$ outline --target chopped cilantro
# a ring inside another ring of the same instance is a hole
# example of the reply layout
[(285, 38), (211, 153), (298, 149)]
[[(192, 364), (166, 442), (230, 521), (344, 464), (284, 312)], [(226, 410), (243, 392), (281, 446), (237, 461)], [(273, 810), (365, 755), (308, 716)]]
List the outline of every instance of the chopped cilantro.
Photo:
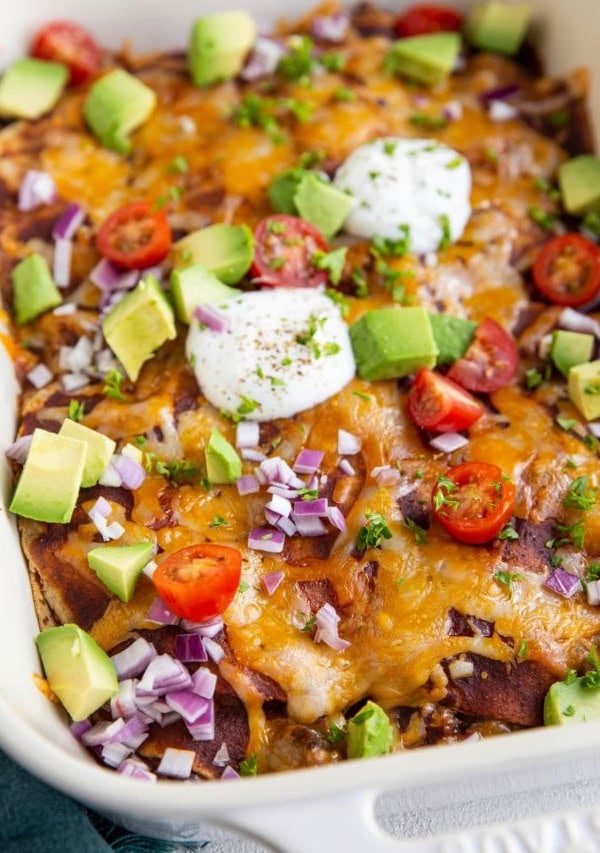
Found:
[(433, 496), (433, 506), (436, 511), (440, 510), (445, 506), (452, 508), (458, 508), (460, 504), (458, 500), (448, 497), (451, 494), (457, 489), (456, 483), (450, 479), (444, 476), (439, 476)]
[(355, 542), (356, 550), (361, 554), (371, 548), (378, 547), (384, 539), (392, 539), (392, 534), (387, 521), (383, 515), (368, 509), (365, 513), (366, 523), (359, 529)]
[(528, 644), (526, 640), (522, 640), (520, 644), (518, 651), (518, 657), (520, 658), (524, 658), (527, 656), (528, 652)]
[(463, 160), (461, 157), (457, 157), (450, 161), (445, 167), (449, 170), (453, 170), (457, 168), (462, 164)]
[(581, 549), (584, 545), (585, 535), (585, 528), (582, 521), (579, 521), (569, 526), (559, 523), (555, 524), (557, 533), (564, 534), (560, 537), (555, 539), (552, 547), (559, 547), (568, 544), (572, 544), (577, 548)]
[(335, 90), (334, 95), (335, 100), (339, 102), (351, 102), (355, 100), (357, 96), (355, 92), (351, 89), (344, 87), (340, 87)]
[(520, 574), (507, 572), (508, 571), (499, 570), (493, 576), (496, 581), (507, 588), (510, 598), (512, 598), (512, 583), (524, 580), (524, 576)]
[(409, 121), (413, 126), (432, 131), (445, 129), (448, 125), (448, 120), (442, 115), (433, 116), (422, 112), (418, 112), (411, 115)]
[(438, 217), (438, 221), (442, 230), (442, 236), (438, 245), (439, 250), (445, 250), (450, 246), (452, 241), (449, 217), (447, 214), (442, 214)]
[(359, 298), (365, 298), (369, 293), (367, 281), (363, 270), (357, 267), (353, 270), (351, 278), (356, 287), (355, 295)]
[(355, 396), (365, 401), (370, 401), (372, 396), (364, 392), (356, 390), (355, 390), (351, 393)]
[(182, 155), (177, 155), (167, 166), (167, 170), (169, 174), (186, 174), (189, 170), (189, 166), (186, 158)]
[(286, 228), (286, 224), (279, 220), (273, 219), (269, 219), (266, 226), (268, 231), (273, 234), (279, 235), (285, 232)]
[(325, 69), (331, 72), (337, 72), (343, 69), (346, 63), (346, 58), (343, 53), (337, 51), (328, 53), (321, 54), (318, 61)]
[(543, 380), (542, 374), (536, 369), (533, 368), (526, 371), (525, 378), (525, 387), (529, 390), (533, 390), (541, 384)]
[(582, 227), (596, 238), (600, 238), (600, 213), (594, 212), (586, 215), (582, 221)]
[(330, 281), (336, 286), (341, 280), (347, 253), (347, 248), (345, 246), (329, 252), (318, 250), (312, 255), (312, 263), (318, 269), (327, 270)]
[(569, 110), (563, 110), (556, 113), (550, 115), (547, 120), (551, 127), (557, 129), (561, 128), (565, 126), (570, 123), (572, 115)]
[(226, 519), (220, 515), (216, 515), (209, 524), (209, 528), (219, 528), (227, 525)]
[(329, 728), (326, 737), (329, 743), (333, 745), (339, 743), (345, 739), (346, 733), (344, 729), (338, 726), (334, 723), (332, 723)]
[(427, 534), (424, 528), (418, 525), (413, 519), (409, 518), (405, 518), (404, 523), (405, 527), (413, 533), (415, 541), (417, 545), (427, 544)]
[(377, 236), (372, 240), (372, 250), (376, 255), (380, 255), (398, 257), (402, 257), (407, 254), (410, 248), (410, 226), (403, 224), (399, 226), (402, 236), (396, 240), (392, 239), (384, 238)]
[[(314, 628), (316, 623), (316, 615), (313, 615), (307, 618), (300, 630), (303, 632), (307, 633), (311, 632)], [(305, 614), (301, 614), (301, 616), (305, 617)]]
[(397, 142), (390, 140), (385, 140), (383, 144), (383, 150), (385, 154), (389, 156), (393, 156), (396, 150), (397, 146)]
[(68, 413), (68, 417), (72, 420), (77, 422), (81, 421), (85, 413), (84, 406), (83, 402), (72, 399), (69, 403)]
[(239, 772), (242, 777), (254, 776), (258, 776), (258, 764), (256, 755), (252, 755), (245, 759), (239, 762)]
[(600, 579), (600, 563), (592, 563), (587, 567), (587, 571), (585, 579), (587, 581), (595, 581)]
[(331, 301), (338, 305), (342, 317), (347, 317), (350, 311), (350, 304), (343, 294), (331, 288), (327, 288), (325, 292), (327, 296), (331, 299)]
[(271, 387), (284, 387), (286, 386), (286, 382), (280, 378), (275, 376), (271, 376), (269, 377), (270, 379)]
[(586, 511), (592, 508), (595, 503), (597, 490), (588, 488), (589, 480), (587, 476), (583, 476), (577, 478), (572, 481), (563, 500), (564, 507)]
[(500, 540), (517, 540), (520, 538), (518, 533), (515, 529), (511, 523), (506, 524), (499, 534), (497, 538)]
[(237, 413), (243, 416), (249, 414), (253, 412), (258, 408), (260, 408), (260, 404), (255, 400), (248, 397), (244, 395), (241, 395), (242, 402), (237, 408)]
[(550, 564), (555, 568), (559, 567), (562, 563), (562, 558), (559, 554), (554, 553), (550, 555)]
[(287, 53), (283, 55), (279, 61), (277, 68), (278, 73), (288, 80), (295, 81), (305, 84), (310, 83), (310, 76), (314, 69), (315, 61), (312, 55), (312, 51), (314, 44), (312, 39), (309, 36), (304, 35), (296, 37), (292, 42), (291, 48)]
[(310, 169), (319, 164), (326, 158), (326, 152), (321, 149), (316, 149), (316, 150), (304, 152), (300, 157), (298, 161), (298, 167), (302, 169)]
[(148, 472), (151, 472), (153, 468), (159, 474), (176, 483), (194, 480), (197, 476), (199, 472), (198, 466), (191, 462), (184, 459), (167, 462), (157, 459), (155, 454), (151, 453), (145, 453), (145, 467)]
[(583, 440), (584, 444), (593, 452), (596, 452), (600, 447), (600, 441), (596, 437), (591, 434), (587, 434)]
[(544, 230), (551, 230), (555, 224), (556, 218), (554, 214), (535, 205), (533, 205), (528, 208), (528, 214), (531, 219)]
[(118, 400), (126, 400), (126, 397), (122, 391), (121, 387), (125, 377), (121, 371), (117, 369), (112, 369), (105, 375), (103, 391), (106, 396)]
[(134, 442), (135, 444), (138, 448), (142, 448), (146, 445), (147, 441), (146, 437), (142, 435), (139, 435), (134, 438)]
[(250, 583), (249, 585), (245, 580), (241, 580), (238, 587), (238, 592), (243, 593), (247, 591), (250, 587)]

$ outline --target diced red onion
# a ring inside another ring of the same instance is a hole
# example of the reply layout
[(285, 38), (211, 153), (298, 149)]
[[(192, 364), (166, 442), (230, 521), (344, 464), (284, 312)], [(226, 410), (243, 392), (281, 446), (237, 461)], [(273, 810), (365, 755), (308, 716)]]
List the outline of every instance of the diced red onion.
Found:
[(165, 751), (156, 772), (160, 775), (181, 779), (188, 779), (191, 773), (196, 754), (193, 750), (180, 750), (169, 747)]
[(122, 483), (121, 478), (111, 461), (104, 470), (99, 480), (99, 484), (103, 486), (116, 487), (120, 487)]
[(357, 473), (354, 468), (350, 462), (346, 459), (342, 459), (339, 463), (338, 468), (344, 473), (349, 476), (353, 476)]
[(128, 777), (137, 779), (141, 781), (156, 782), (157, 778), (155, 774), (150, 771), (146, 766), (136, 760), (130, 759), (128, 758), (119, 765), (117, 772)]
[(321, 518), (317, 516), (302, 516), (294, 519), (299, 536), (312, 537), (317, 537), (327, 533), (327, 529)]
[(33, 434), (21, 436), (12, 443), (6, 451), (5, 455), (19, 464), (24, 464), (28, 454), (33, 438)]
[(317, 612), (315, 622), (316, 630), (314, 638), (315, 642), (323, 642), (338, 652), (347, 648), (351, 645), (349, 641), (341, 639), (338, 635), (338, 626), (340, 618), (333, 606), (328, 603), (320, 608)]
[(147, 730), (145, 733), (134, 736), (132, 736), (125, 741), (122, 742), (134, 751), (135, 751), (147, 740), (149, 736), (149, 732)]
[(220, 781), (224, 781), (236, 779), (240, 779), (241, 777), (239, 773), (235, 769), (230, 766), (226, 766), (220, 778)]
[(180, 634), (175, 637), (174, 656), (183, 662), (203, 662), (208, 660), (208, 658), (200, 635), (192, 633)]
[(219, 748), (213, 759), (211, 763), (215, 766), (220, 767), (225, 767), (229, 763), (230, 759), (228, 748), (224, 741)]
[(337, 450), (340, 455), (354, 455), (360, 452), (362, 444), (360, 438), (345, 430), (339, 428), (338, 433)]
[(125, 529), (118, 521), (114, 521), (107, 525), (104, 531), (100, 531), (104, 541), (115, 541), (119, 539), (125, 534)]
[(451, 453), (463, 447), (469, 443), (469, 439), (459, 433), (453, 432), (446, 433), (443, 433), (437, 436), (430, 441), (431, 446), (443, 453)]
[[(215, 732), (215, 719), (214, 704), (213, 700), (207, 700), (205, 708), (202, 714), (192, 723), (186, 721), (186, 728), (194, 740), (199, 741), (213, 741)], [(199, 701), (204, 702), (205, 700), (197, 697)]]
[(128, 290), (136, 285), (141, 273), (137, 270), (123, 272), (106, 259), (104, 257), (94, 268), (90, 274), (90, 280), (100, 289), (106, 292), (110, 292), (118, 290)]
[(70, 373), (62, 375), (61, 382), (65, 391), (69, 393), (79, 390), (90, 384), (90, 380), (89, 377), (83, 374)]
[(345, 518), (339, 507), (335, 506), (329, 506), (327, 514), (328, 519), (332, 525), (342, 532), (346, 531), (347, 527)]
[(93, 355), (93, 346), (91, 340), (85, 336), (81, 336), (74, 347), (61, 346), (59, 353), (59, 366), (61, 370), (68, 370), (75, 374), (91, 366)]
[(111, 743), (102, 747), (101, 756), (104, 762), (110, 767), (117, 768), (134, 750), (122, 743)]
[(395, 467), (389, 467), (378, 474), (376, 478), (377, 485), (381, 488), (397, 485), (401, 478), (400, 471)]
[(66, 302), (53, 309), (52, 314), (56, 316), (67, 316), (76, 313), (77, 309), (77, 304), (70, 302)]
[(550, 353), (551, 347), (552, 349), (553, 335), (551, 334), (547, 334), (542, 337), (539, 342), (538, 347), (538, 354), (541, 360), (546, 360)]
[(238, 479), (236, 483), (238, 494), (242, 496), (259, 492), (260, 488), (260, 484), (256, 476), (252, 475), (243, 475)]
[(111, 461), (113, 466), (119, 475), (123, 486), (130, 490), (135, 490), (139, 488), (146, 479), (146, 472), (143, 466), (130, 457), (121, 454), (113, 456)]
[(41, 389), (50, 383), (53, 379), (53, 375), (45, 364), (41, 363), (37, 365), (30, 371), (26, 375), (29, 382), (37, 389)]
[(258, 422), (246, 420), (237, 424), (236, 431), (236, 439), (235, 443), (237, 448), (254, 448), (259, 444), (260, 438), (260, 430)]
[(545, 586), (565, 598), (570, 598), (576, 593), (581, 590), (581, 582), (579, 577), (563, 570), (557, 567), (545, 582)]
[(457, 100), (453, 100), (448, 102), (447, 102), (443, 108), (443, 115), (448, 122), (458, 121), (462, 118), (463, 112), (463, 106), (461, 102)]
[(181, 719), (180, 715), (177, 712), (173, 711), (171, 712), (163, 714), (159, 724), (162, 728), (166, 727)]
[(206, 699), (212, 699), (215, 692), (217, 681), (217, 676), (205, 667), (200, 667), (192, 674), (192, 685), (190, 689), (192, 692)]
[(269, 510), (281, 517), (289, 517), (292, 510), (292, 505), (290, 500), (277, 494), (274, 494), (269, 502), (265, 506), (265, 510)]
[(286, 538), (283, 532), (269, 528), (253, 528), (250, 532), (248, 538), (248, 548), (254, 550), (262, 551), (270, 553), (281, 553), (284, 547)]
[(84, 744), (90, 747), (97, 746), (102, 746), (110, 742), (112, 738), (120, 732), (125, 726), (125, 721), (120, 718), (110, 721), (101, 721), (92, 726), (89, 730), (85, 732), (81, 735), (81, 739)]
[(167, 693), (165, 697), (166, 702), (172, 710), (177, 712), (183, 718), (185, 722), (192, 724), (198, 721), (205, 713), (210, 700), (205, 699), (192, 692), (189, 690)]
[(345, 38), (347, 33), (350, 21), (350, 15), (345, 11), (339, 11), (332, 15), (318, 15), (313, 18), (311, 25), (311, 33), (317, 39), (334, 43), (342, 42)]
[(516, 84), (510, 84), (500, 87), (496, 87), (486, 90), (480, 94), (480, 98), (485, 104), (495, 100), (502, 101), (510, 98), (520, 93), (521, 87)]
[(321, 465), (324, 455), (323, 451), (317, 450), (303, 449), (298, 455), (294, 463), (293, 469), (296, 473), (305, 474), (313, 474)]
[(518, 117), (519, 113), (518, 109), (513, 105), (500, 100), (492, 100), (489, 104), (488, 110), (491, 120), (497, 122), (502, 122), (512, 120)]
[(229, 320), (213, 306), (209, 304), (197, 305), (194, 311), (194, 316), (198, 321), (209, 329), (218, 333), (222, 333), (229, 330), (230, 326)]
[(111, 712), (113, 719), (120, 717), (127, 719), (135, 715), (138, 711), (135, 695), (135, 689), (137, 682), (132, 678), (127, 678), (119, 682), (119, 691), (117, 695), (111, 698), (110, 702)]
[(240, 453), (241, 457), (246, 461), (254, 462), (259, 463), (263, 462), (267, 457), (263, 452), (250, 448), (241, 448)]
[(387, 470), (390, 470), (391, 466), (389, 465), (383, 465), (374, 467), (369, 474), (372, 478), (376, 479), (379, 474)]
[(563, 309), (558, 320), (559, 327), (569, 331), (593, 335), (600, 339), (600, 323), (589, 316), (572, 308), (568, 307)]
[(147, 615), (146, 620), (162, 625), (174, 625), (179, 622), (179, 618), (168, 609), (160, 597), (156, 597), (153, 602)]
[(218, 664), (223, 658), (225, 653), (220, 645), (212, 639), (207, 637), (203, 640), (206, 651), (209, 657), (213, 662)]
[(305, 517), (318, 516), (323, 517), (327, 516), (328, 508), (328, 500), (325, 498), (319, 498), (305, 501), (295, 501), (293, 507), (293, 519), (296, 523), (299, 517)]
[(92, 512), (97, 513), (103, 516), (104, 518), (108, 518), (112, 511), (111, 505), (104, 497), (100, 496), (95, 502), (91, 508), (90, 513)]
[(224, 624), (223, 620), (221, 616), (217, 616), (212, 619), (200, 623), (187, 620), (182, 620), (181, 627), (186, 631), (196, 633), (203, 637), (214, 638), (223, 630)]
[(277, 571), (268, 573), (262, 576), (262, 582), (269, 597), (273, 594), (284, 579), (284, 571)]
[(53, 261), (53, 277), (56, 285), (60, 288), (65, 288), (69, 286), (71, 279), (71, 267), (73, 244), (71, 240), (63, 239), (59, 239), (55, 241)]
[(586, 587), (587, 600), (589, 605), (596, 606), (600, 604), (600, 580), (593, 581), (588, 581)]
[(151, 695), (159, 696), (171, 691), (185, 689), (191, 686), (192, 682), (189, 672), (181, 662), (167, 654), (162, 654), (153, 659), (148, 666), (136, 689), (136, 696)]
[(264, 513), (266, 522), (273, 526), (277, 526), (282, 517), (279, 513), (273, 511), (265, 507)]
[(79, 204), (75, 203), (70, 203), (60, 215), (53, 226), (52, 233), (53, 240), (72, 240), (75, 234), (85, 219), (85, 212)]
[(273, 495), (277, 495), (288, 500), (296, 498), (299, 496), (299, 491), (296, 489), (292, 489), (286, 486), (273, 484), (266, 488), (268, 492)]
[(152, 558), (146, 565), (143, 569), (143, 574), (151, 580), (155, 572), (158, 567), (158, 563)]
[(275, 523), (274, 521), (275, 526), (288, 536), (293, 536), (297, 532), (297, 528), (294, 522), (289, 518), (284, 517), (280, 517)]
[(113, 663), (119, 680), (130, 679), (144, 672), (152, 660), (158, 656), (154, 645), (143, 638), (139, 637), (125, 649), (110, 657)]
[(92, 725), (88, 719), (80, 721), (74, 722), (70, 724), (70, 730), (73, 735), (76, 739), (81, 740), (82, 735), (91, 729)]
[(146, 733), (148, 727), (146, 723), (139, 714), (135, 714), (126, 722), (124, 726), (119, 728), (109, 739), (106, 743), (122, 743), (126, 741), (130, 738), (134, 738), (141, 734)]
[(473, 661), (456, 659), (449, 664), (448, 669), (451, 678), (455, 681), (463, 678), (467, 678), (472, 676), (474, 672), (474, 665)]
[(20, 211), (31, 211), (42, 205), (50, 205), (56, 200), (57, 194), (56, 185), (52, 176), (45, 172), (34, 170), (29, 170), (25, 175), (23, 180), (19, 188), (18, 206)]
[(284, 47), (278, 42), (273, 39), (267, 38), (263, 36), (259, 36), (256, 40), (255, 44), (245, 65), (240, 74), (243, 80), (250, 82), (272, 74), (276, 69), (281, 58), (285, 52)]

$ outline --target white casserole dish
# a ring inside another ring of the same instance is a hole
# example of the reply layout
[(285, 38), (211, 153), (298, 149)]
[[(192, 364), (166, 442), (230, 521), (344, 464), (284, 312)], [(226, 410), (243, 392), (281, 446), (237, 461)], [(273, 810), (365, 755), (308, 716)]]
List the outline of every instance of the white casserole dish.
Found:
[[(268, 776), (226, 785), (173, 783), (146, 786), (97, 766), (71, 736), (61, 713), (38, 692), (31, 675), (40, 669), (33, 640), (38, 629), (14, 520), (0, 507), (1, 588), (0, 607), (0, 746), (34, 774), (129, 828), (151, 835), (187, 840), (211, 837), (212, 827), (238, 827), (287, 851), (419, 851), (450, 850), (565, 851), (599, 850), (598, 819), (592, 814), (540, 820), (524, 828), (492, 828), (432, 841), (397, 841), (381, 834), (374, 820), (374, 800), (382, 792), (397, 792), (385, 802), (389, 819), (400, 804), (415, 808), (429, 796), (452, 803), (509, 790), (541, 790), (600, 774), (600, 724), (569, 728), (557, 736), (556, 730), (540, 730), (469, 744), (414, 751), (407, 754)], [(308, 8), (308, 0), (240, 0), (223, 4), (217, 0), (104, 0), (100, 3), (75, 3), (71, 0), (5, 0), (0, 5), (0, 66), (21, 53), (38, 26), (50, 18), (72, 17), (87, 25), (102, 43), (116, 46), (129, 37), (139, 50), (184, 45), (190, 21), (207, 10), (244, 6), (266, 27), (281, 13), (291, 16)], [(596, 109), (595, 124), (600, 130), (600, 56), (597, 43), (598, 0), (529, 0), (536, 11), (535, 32), (550, 71), (559, 73), (583, 65), (591, 70), (595, 83), (590, 103)], [(5, 414), (0, 425), (0, 453), (13, 441), (17, 389), (8, 357), (0, 352), (0, 410)], [(5, 508), (12, 485), (7, 464), (0, 473)]]

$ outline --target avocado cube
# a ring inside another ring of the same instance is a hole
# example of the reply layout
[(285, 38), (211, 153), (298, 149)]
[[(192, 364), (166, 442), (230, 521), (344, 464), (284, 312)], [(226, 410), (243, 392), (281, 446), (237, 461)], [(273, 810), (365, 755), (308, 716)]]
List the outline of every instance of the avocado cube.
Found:
[(581, 216), (587, 213), (600, 211), (600, 158), (590, 155), (582, 155), (564, 162), (559, 168), (558, 177), (562, 198), (562, 202), (566, 211), (572, 215)]
[(268, 197), (274, 212), (297, 216), (298, 212), (294, 201), (294, 197), (301, 183), (305, 177), (311, 173), (304, 169), (298, 168), (292, 168), (282, 172), (273, 179), (268, 190)]
[(59, 63), (30, 58), (21, 58), (12, 63), (5, 72), (0, 82), (0, 116), (33, 120), (39, 118), (50, 111), (58, 101), (67, 83), (68, 73), (67, 67)]
[(194, 310), (200, 304), (217, 304), (241, 293), (238, 289), (232, 288), (224, 284), (205, 267), (201, 264), (194, 264), (188, 267), (176, 269), (172, 272), (170, 280), (171, 290), (177, 316), (179, 320), (187, 324), (191, 322)]
[(70, 522), (79, 492), (87, 454), (87, 446), (84, 442), (68, 437), (54, 434), (41, 429), (35, 429), (30, 449), (10, 505), (10, 511), (18, 515), (35, 520), (50, 523), (66, 523)]
[(480, 49), (510, 55), (516, 54), (521, 47), (527, 33), (531, 15), (530, 7), (526, 4), (510, 4), (503, 2), (487, 2), (475, 6), (471, 10), (465, 23), (465, 33), (471, 44)]
[(416, 82), (432, 86), (437, 85), (445, 80), (454, 68), (460, 52), (461, 44), (461, 38), (459, 34), (454, 32), (436, 32), (430, 34), (404, 38), (394, 42), (386, 58), (386, 67), (391, 71), (399, 76), (407, 78)]
[(464, 355), (473, 340), (477, 327), (477, 323), (462, 318), (444, 314), (429, 314), (433, 336), (438, 350), (437, 364), (442, 365), (452, 364)]
[(58, 697), (74, 721), (84, 720), (98, 709), (107, 701), (118, 693), (119, 687), (115, 667), (110, 658), (89, 634), (75, 624), (66, 624), (62, 626), (49, 628), (37, 635), (36, 644), (50, 688)]
[(16, 323), (20, 326), (31, 321), (41, 314), (61, 304), (62, 300), (61, 294), (55, 284), (47, 262), (44, 257), (38, 254), (33, 254), (19, 263), (13, 270), (11, 275), (13, 288), (13, 307)]
[(103, 146), (123, 154), (128, 154), (133, 149), (128, 135), (147, 121), (156, 107), (157, 99), (153, 90), (125, 70), (119, 68), (110, 72), (92, 84), (83, 106), (83, 112), (87, 125)]
[(134, 594), (141, 573), (154, 554), (154, 544), (148, 541), (130, 545), (120, 546), (105, 545), (94, 548), (88, 552), (88, 564), (108, 589), (124, 602), (129, 602)]
[(359, 376), (367, 380), (392, 379), (410, 375), (422, 367), (435, 367), (438, 351), (433, 335), (429, 316), (423, 307), (398, 308), (394, 307), (368, 311), (350, 327), (350, 335)]
[(241, 71), (247, 55), (255, 42), (257, 31), (256, 24), (248, 13), (242, 10), (214, 12), (194, 21), (189, 40), (188, 63), (190, 74), (195, 85), (201, 87), (207, 86), (217, 82), (233, 78)]
[(308, 173), (302, 179), (294, 196), (294, 203), (300, 216), (315, 226), (328, 239), (334, 236), (342, 227), (354, 204), (352, 197), (326, 182), (313, 173)]
[(248, 271), (252, 262), (254, 253), (254, 243), (252, 233), (248, 227), (224, 224), (215, 224), (189, 234), (173, 246), (177, 265), (202, 264), (221, 281), (228, 285), (236, 284)]
[(583, 684), (585, 678), (579, 677), (568, 683), (566, 681), (554, 683), (550, 688), (545, 698), (544, 705), (544, 722), (545, 726), (556, 725), (569, 725), (574, 723), (600, 720), (600, 687), (588, 687)]
[(550, 355), (557, 369), (567, 378), (570, 368), (591, 360), (595, 340), (593, 335), (560, 330), (553, 333)]
[(109, 346), (120, 361), (132, 382), (137, 379), (142, 366), (165, 341), (176, 339), (176, 330), (173, 311), (165, 296), (159, 283), (153, 276), (146, 276), (137, 286), (112, 308), (105, 318), (102, 325), (104, 336)]
[(84, 442), (87, 448), (86, 460), (82, 477), (81, 486), (85, 488), (95, 485), (99, 480), (111, 459), (116, 447), (116, 442), (104, 435), (68, 418), (63, 421), (58, 434)]
[(217, 484), (233, 483), (238, 480), (242, 472), (240, 459), (234, 447), (216, 430), (212, 430), (205, 451), (205, 457), (208, 481)]
[(570, 400), (587, 420), (593, 420), (600, 417), (600, 360), (578, 364), (569, 370), (568, 379), (568, 392)]
[(347, 728), (347, 754), (349, 759), (383, 755), (390, 752), (393, 744), (393, 729), (389, 718), (381, 707), (372, 701), (368, 701), (358, 713), (349, 720)]

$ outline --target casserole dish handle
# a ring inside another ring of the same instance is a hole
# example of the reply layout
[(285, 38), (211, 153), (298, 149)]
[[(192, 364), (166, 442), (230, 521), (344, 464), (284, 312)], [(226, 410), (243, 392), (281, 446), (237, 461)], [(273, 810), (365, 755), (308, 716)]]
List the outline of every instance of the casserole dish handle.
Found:
[(478, 853), (485, 850), (509, 853), (529, 853), (534, 850), (546, 853), (565, 853), (566, 849), (583, 853), (596, 853), (600, 848), (600, 811), (576, 812), (526, 819), (514, 824), (477, 827), (435, 838), (407, 839), (394, 838), (382, 831), (375, 819), (375, 804), (379, 791), (363, 791), (315, 800), (303, 800), (263, 809), (241, 810), (220, 818), (228, 827), (247, 834), (280, 853), (320, 853), (324, 851), (343, 851), (347, 853), (434, 853)]

